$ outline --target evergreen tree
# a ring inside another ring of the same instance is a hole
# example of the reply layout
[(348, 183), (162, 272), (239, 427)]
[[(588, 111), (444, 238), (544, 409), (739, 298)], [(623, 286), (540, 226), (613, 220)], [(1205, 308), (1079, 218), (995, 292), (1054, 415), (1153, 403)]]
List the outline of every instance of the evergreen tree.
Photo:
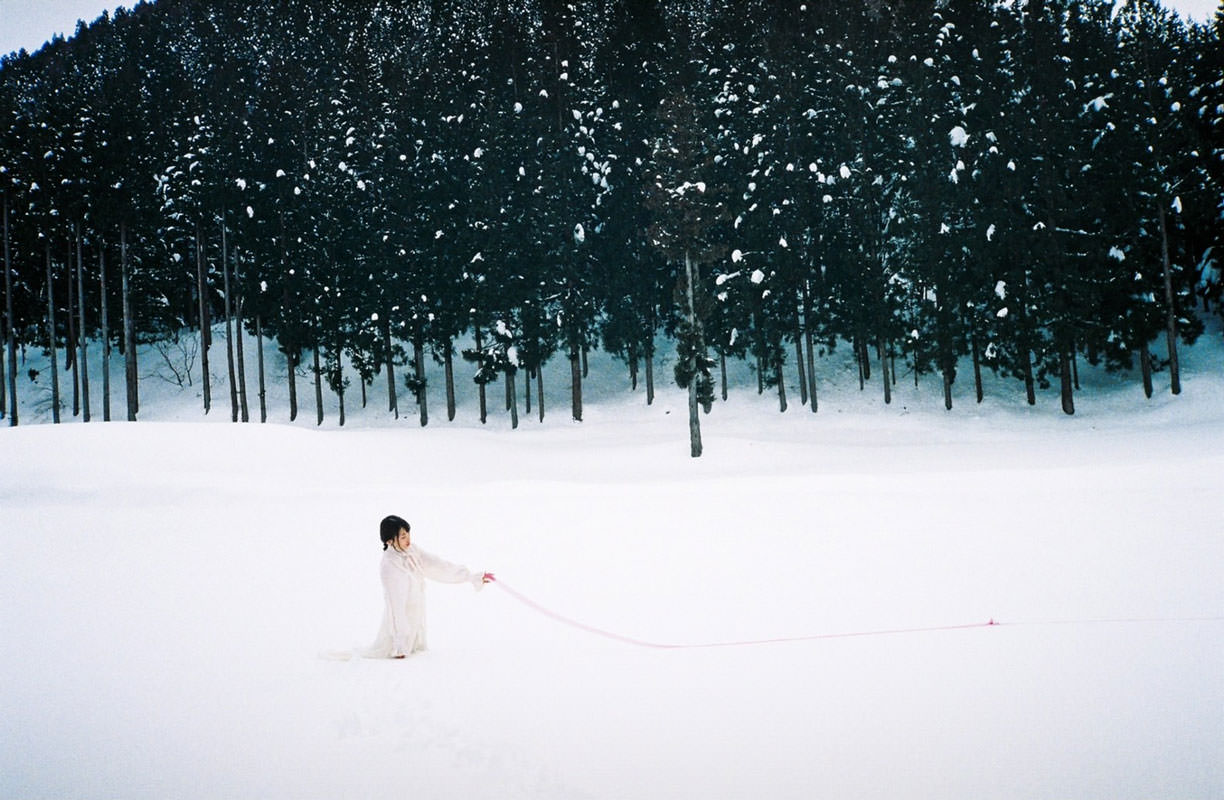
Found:
[(650, 230), (651, 242), (677, 270), (675, 293), (680, 319), (676, 332), (677, 344), (676, 383), (688, 391), (690, 450), (692, 458), (703, 454), (698, 407), (708, 408), (713, 400), (712, 361), (708, 354), (704, 326), (709, 313), (709, 299), (700, 274), (701, 266), (722, 258), (725, 253), (725, 182), (715, 163), (715, 147), (693, 101), (681, 93), (664, 98), (658, 111), (662, 132), (653, 143), (651, 182), (648, 203), (654, 214)]

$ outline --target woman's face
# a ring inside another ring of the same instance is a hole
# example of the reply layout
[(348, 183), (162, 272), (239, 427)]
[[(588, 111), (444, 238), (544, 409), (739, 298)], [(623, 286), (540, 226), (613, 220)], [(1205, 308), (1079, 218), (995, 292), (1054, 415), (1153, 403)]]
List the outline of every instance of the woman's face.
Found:
[(397, 536), (392, 542), (394, 548), (399, 551), (406, 551), (410, 545), (410, 531), (406, 528), (401, 528)]

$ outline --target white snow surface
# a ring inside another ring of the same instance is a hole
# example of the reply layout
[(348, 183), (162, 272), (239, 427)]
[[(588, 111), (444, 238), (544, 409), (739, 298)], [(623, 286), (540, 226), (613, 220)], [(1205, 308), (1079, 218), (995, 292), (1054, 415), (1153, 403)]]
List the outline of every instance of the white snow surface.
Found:
[[(386, 413), (385, 383), (375, 382), (366, 410), (350, 388), (347, 427), (338, 430), (334, 396), (316, 429), (311, 386), (300, 379), (301, 415), (289, 424), (282, 379), (269, 386), (270, 424), (230, 424), (228, 393), (219, 375), (210, 415), (201, 414), (197, 390), (146, 379), (141, 422), (44, 424), (47, 364), (34, 357), (22, 367), (23, 425), (0, 430), (6, 461), (0, 492), (0, 797), (147, 798), (806, 798), (1224, 798), (1224, 550), (1218, 477), (1224, 472), (1224, 381), (1218, 324), (1183, 354), (1183, 394), (1171, 397), (1164, 372), (1150, 401), (1135, 378), (1110, 376), (1081, 364), (1076, 416), (1062, 415), (1054, 388), (1028, 408), (1020, 383), (991, 379), (983, 405), (973, 402), (971, 368), (963, 364), (949, 413), (936, 379), (900, 375), (891, 405), (883, 405), (877, 375), (861, 394), (845, 347), (818, 361), (819, 413), (811, 414), (791, 384), (786, 414), (742, 365), (733, 365), (730, 399), (702, 418), (706, 455), (689, 459), (684, 393), (660, 382), (654, 406), (629, 389), (626, 369), (593, 352), (583, 423), (570, 420), (565, 365), (546, 368), (546, 422), (524, 412), (515, 432), (499, 406), (482, 428), (470, 384), (462, 384), (457, 420), (448, 422), (433, 372), (430, 425), (422, 429), (403, 390), (400, 420)], [(392, 512), (409, 518), (420, 547), (485, 571), (558, 613), (624, 635), (662, 643), (702, 643), (963, 625), (971, 628), (708, 649), (659, 650), (634, 647), (557, 624), (497, 587), (430, 586), (430, 651), (402, 661), (332, 660), (320, 655), (369, 643), (380, 619), (378, 519)], [(212, 354), (214, 372), (225, 368), (221, 331)], [(285, 364), (269, 346), (270, 375)], [(670, 375), (669, 351), (654, 372)]]

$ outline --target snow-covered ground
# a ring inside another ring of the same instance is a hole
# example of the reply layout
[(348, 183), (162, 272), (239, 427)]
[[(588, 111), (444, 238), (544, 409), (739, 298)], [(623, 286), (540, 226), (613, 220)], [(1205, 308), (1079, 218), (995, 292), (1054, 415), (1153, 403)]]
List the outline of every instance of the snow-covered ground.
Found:
[[(322, 430), (314, 426), (313, 395), (302, 383), (303, 412), (290, 426), (280, 379), (270, 387), (271, 424), (231, 425), (225, 387), (214, 387), (214, 412), (203, 422), (195, 390), (147, 379), (140, 423), (49, 425), (36, 409), (47, 371), (32, 385), (23, 371), (23, 425), (0, 435), (0, 797), (28, 798), (797, 798), (1224, 798), (1224, 511), (1224, 359), (1218, 326), (1185, 355), (1184, 394), (1144, 399), (1137, 382), (1087, 370), (1075, 417), (1063, 416), (1052, 391), (1030, 410), (1017, 383), (992, 381), (980, 407), (963, 369), (954, 411), (944, 412), (938, 383), (903, 376), (891, 407), (839, 368), (844, 352), (822, 361), (820, 413), (793, 403), (786, 414), (738, 367), (730, 400), (703, 418), (706, 456), (689, 459), (684, 401), (662, 363), (656, 405), (628, 391), (625, 371), (594, 353), (584, 423), (569, 420), (565, 366), (551, 366), (546, 422), (526, 416), (515, 432), (499, 409), (482, 428), (467, 387), (453, 424), (434, 391), (429, 428), (385, 415), (381, 384), (364, 412), (351, 389), (348, 426), (338, 431), (333, 400)], [(541, 604), (590, 625), (657, 642), (698, 643), (986, 623), (991, 627), (710, 649), (654, 650), (622, 644), (557, 624), (498, 588), (430, 587), (430, 652), (403, 661), (331, 660), (320, 655), (371, 641), (380, 620), (377, 520), (389, 512), (408, 517), (421, 547), (497, 575)]]

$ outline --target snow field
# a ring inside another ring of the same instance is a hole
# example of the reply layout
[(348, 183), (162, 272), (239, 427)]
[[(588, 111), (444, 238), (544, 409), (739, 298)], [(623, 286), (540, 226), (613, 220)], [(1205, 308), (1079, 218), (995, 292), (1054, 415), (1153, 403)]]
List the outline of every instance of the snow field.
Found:
[[(892, 408), (860, 401), (856, 385), (832, 384), (817, 416), (796, 404), (783, 416), (743, 386), (705, 418), (706, 456), (688, 459), (682, 394), (662, 386), (656, 406), (596, 389), (581, 426), (554, 402), (548, 423), (479, 428), (469, 403), (452, 426), (440, 411), (429, 428), (353, 413), (354, 430), (306, 425), (199, 425), (193, 398), (150, 394), (145, 407), (158, 422), (21, 426), (0, 431), (9, 463), (0, 487), (0, 797), (358, 798), (494, 796), (500, 798), (1224, 798), (1224, 559), (1218, 481), (1224, 462), (1224, 380), (1217, 378), (1218, 349), (1191, 352), (1184, 396), (1143, 401), (1131, 383), (1083, 397), (1075, 419), (1001, 399), (944, 413), (936, 399), (902, 388)], [(1001, 621), (1002, 626), (744, 647), (662, 651), (630, 647), (563, 626), (520, 604), (497, 587), (431, 586), (429, 652), (401, 662), (319, 657), (372, 640), (379, 618), (377, 519), (390, 512), (409, 518), (419, 544), (449, 559), (492, 572), (549, 609), (617, 633), (657, 642), (700, 643)], [(624, 377), (593, 367), (595, 388)], [(220, 393), (210, 421), (228, 417), (228, 399)]]

